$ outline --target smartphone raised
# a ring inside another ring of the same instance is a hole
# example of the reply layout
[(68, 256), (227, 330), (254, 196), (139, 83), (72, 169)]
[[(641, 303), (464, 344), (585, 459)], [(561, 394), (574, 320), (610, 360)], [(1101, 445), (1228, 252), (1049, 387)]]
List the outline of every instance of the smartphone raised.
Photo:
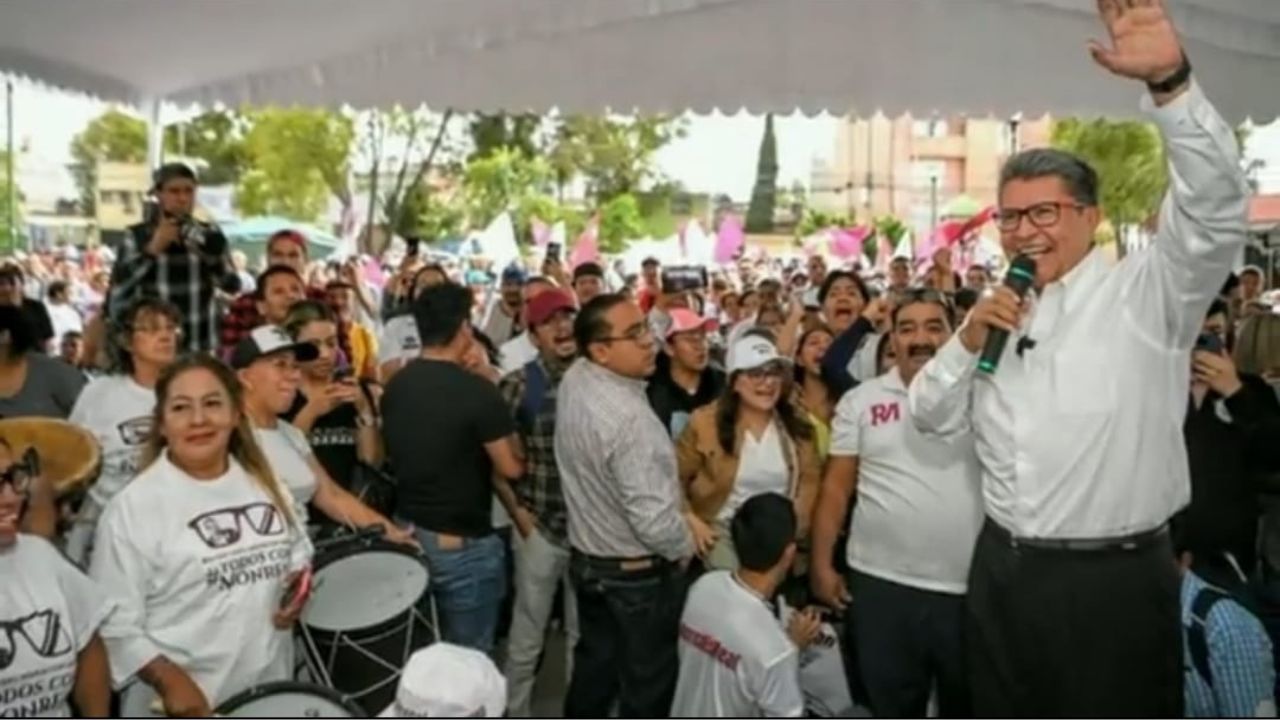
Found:
[(1218, 335), (1211, 333), (1203, 333), (1196, 339), (1195, 350), (1216, 354), (1220, 354), (1224, 351), (1224, 346), (1221, 339)]

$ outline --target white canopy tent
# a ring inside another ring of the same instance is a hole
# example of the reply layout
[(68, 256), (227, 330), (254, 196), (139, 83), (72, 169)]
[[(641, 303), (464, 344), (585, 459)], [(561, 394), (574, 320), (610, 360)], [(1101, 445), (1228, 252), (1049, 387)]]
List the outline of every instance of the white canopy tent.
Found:
[[(3, 0), (0, 4), (0, 67), (59, 87), (144, 106), (161, 100), (182, 103), (351, 105), (425, 104), (469, 110), (633, 110), (870, 111), (955, 112), (1008, 115), (1016, 111), (1134, 114), (1136, 88), (1091, 65), (1086, 40), (1103, 35), (1092, 0), (113, 0)], [(1167, 0), (1203, 83), (1220, 109), (1232, 120), (1268, 121), (1280, 113), (1280, 0)]]

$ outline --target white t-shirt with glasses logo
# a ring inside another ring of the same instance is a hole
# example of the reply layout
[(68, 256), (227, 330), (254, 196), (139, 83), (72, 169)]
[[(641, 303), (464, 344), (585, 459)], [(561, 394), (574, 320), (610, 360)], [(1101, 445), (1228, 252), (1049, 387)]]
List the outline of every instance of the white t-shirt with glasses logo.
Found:
[(68, 698), (74, 689), (78, 655), (88, 644), (111, 608), (91, 580), (67, 560), (48, 542), (36, 536), (19, 535), (14, 545), (0, 549), (0, 717), (70, 717)]
[[(97, 529), (90, 574), (118, 608), (102, 628), (114, 682), (119, 688), (131, 682), (140, 669), (161, 654), (188, 672), (213, 706), (256, 684), (292, 678), (292, 643), (289, 631), (276, 630), (272, 622), (292, 572), (309, 564), (312, 548), (293, 506), (294, 524), (272, 504), (269, 494), (232, 459), (227, 473), (215, 480), (197, 480), (178, 469), (164, 456), (142, 472), (107, 505)], [(139, 681), (124, 690), (124, 715), (148, 714), (156, 693)]]
[(74, 561), (83, 562), (87, 559), (87, 544), (97, 519), (107, 504), (137, 473), (141, 455), (151, 429), (156, 398), (154, 390), (141, 386), (128, 375), (112, 375), (95, 379), (85, 387), (72, 410), (69, 421), (91, 432), (101, 448), (101, 469), (97, 479), (90, 487), (87, 501), (77, 520), (78, 528), (72, 535), (76, 542), (69, 542), (68, 551)]
[[(277, 478), (288, 488), (304, 520), (307, 516), (307, 504), (313, 499), (317, 489), (317, 477), (308, 462), (313, 453), (306, 436), (295, 426), (283, 420), (278, 420), (274, 428), (254, 427), (254, 435)], [(345, 519), (335, 518), (340, 521)]]

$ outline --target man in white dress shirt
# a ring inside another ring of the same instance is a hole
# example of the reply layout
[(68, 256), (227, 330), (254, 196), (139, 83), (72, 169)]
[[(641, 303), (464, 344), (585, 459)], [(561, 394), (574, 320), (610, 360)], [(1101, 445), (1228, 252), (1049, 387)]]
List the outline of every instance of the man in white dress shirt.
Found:
[[(1091, 45), (1094, 60), (1117, 75), (1147, 82), (1143, 106), (1164, 137), (1171, 181), (1154, 244), (1111, 268), (1090, 242), (1099, 220), (1096, 173), (1078, 158), (1052, 150), (1033, 150), (1012, 157), (1001, 174), (998, 222), (1005, 253), (1036, 258), (1035, 302), (1020, 302), (1014, 292), (1002, 287), (977, 304), (964, 327), (919, 374), (909, 389), (911, 416), (922, 431), (948, 436), (973, 433), (982, 470), (986, 523), (976, 546), (969, 580), (967, 644), (976, 715), (1181, 716), (1182, 708), (1178, 576), (1168, 562), (1171, 548), (1166, 521), (1189, 501), (1189, 474), (1181, 430), (1189, 383), (1187, 359), (1203, 317), (1245, 240), (1246, 188), (1232, 131), (1202, 94), (1161, 0), (1098, 0), (1114, 46)], [(979, 374), (976, 359), (992, 327), (1012, 333), (996, 373)]]

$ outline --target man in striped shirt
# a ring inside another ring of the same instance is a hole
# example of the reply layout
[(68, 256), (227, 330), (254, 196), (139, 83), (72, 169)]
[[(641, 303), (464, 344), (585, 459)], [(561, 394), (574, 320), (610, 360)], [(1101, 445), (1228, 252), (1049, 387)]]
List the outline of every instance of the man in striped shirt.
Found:
[(574, 334), (582, 357), (567, 371), (559, 389), (554, 449), (569, 515), (570, 570), (578, 601), (580, 634), (565, 709), (567, 717), (607, 717), (616, 699), (622, 717), (665, 717), (670, 709), (678, 670), (677, 631), (684, 593), (683, 569), (694, 551), (691, 534), (683, 519), (674, 447), (666, 430), (650, 408), (645, 392), (645, 379), (653, 372), (657, 345), (641, 309), (621, 295), (602, 295), (583, 306), (575, 322)]

